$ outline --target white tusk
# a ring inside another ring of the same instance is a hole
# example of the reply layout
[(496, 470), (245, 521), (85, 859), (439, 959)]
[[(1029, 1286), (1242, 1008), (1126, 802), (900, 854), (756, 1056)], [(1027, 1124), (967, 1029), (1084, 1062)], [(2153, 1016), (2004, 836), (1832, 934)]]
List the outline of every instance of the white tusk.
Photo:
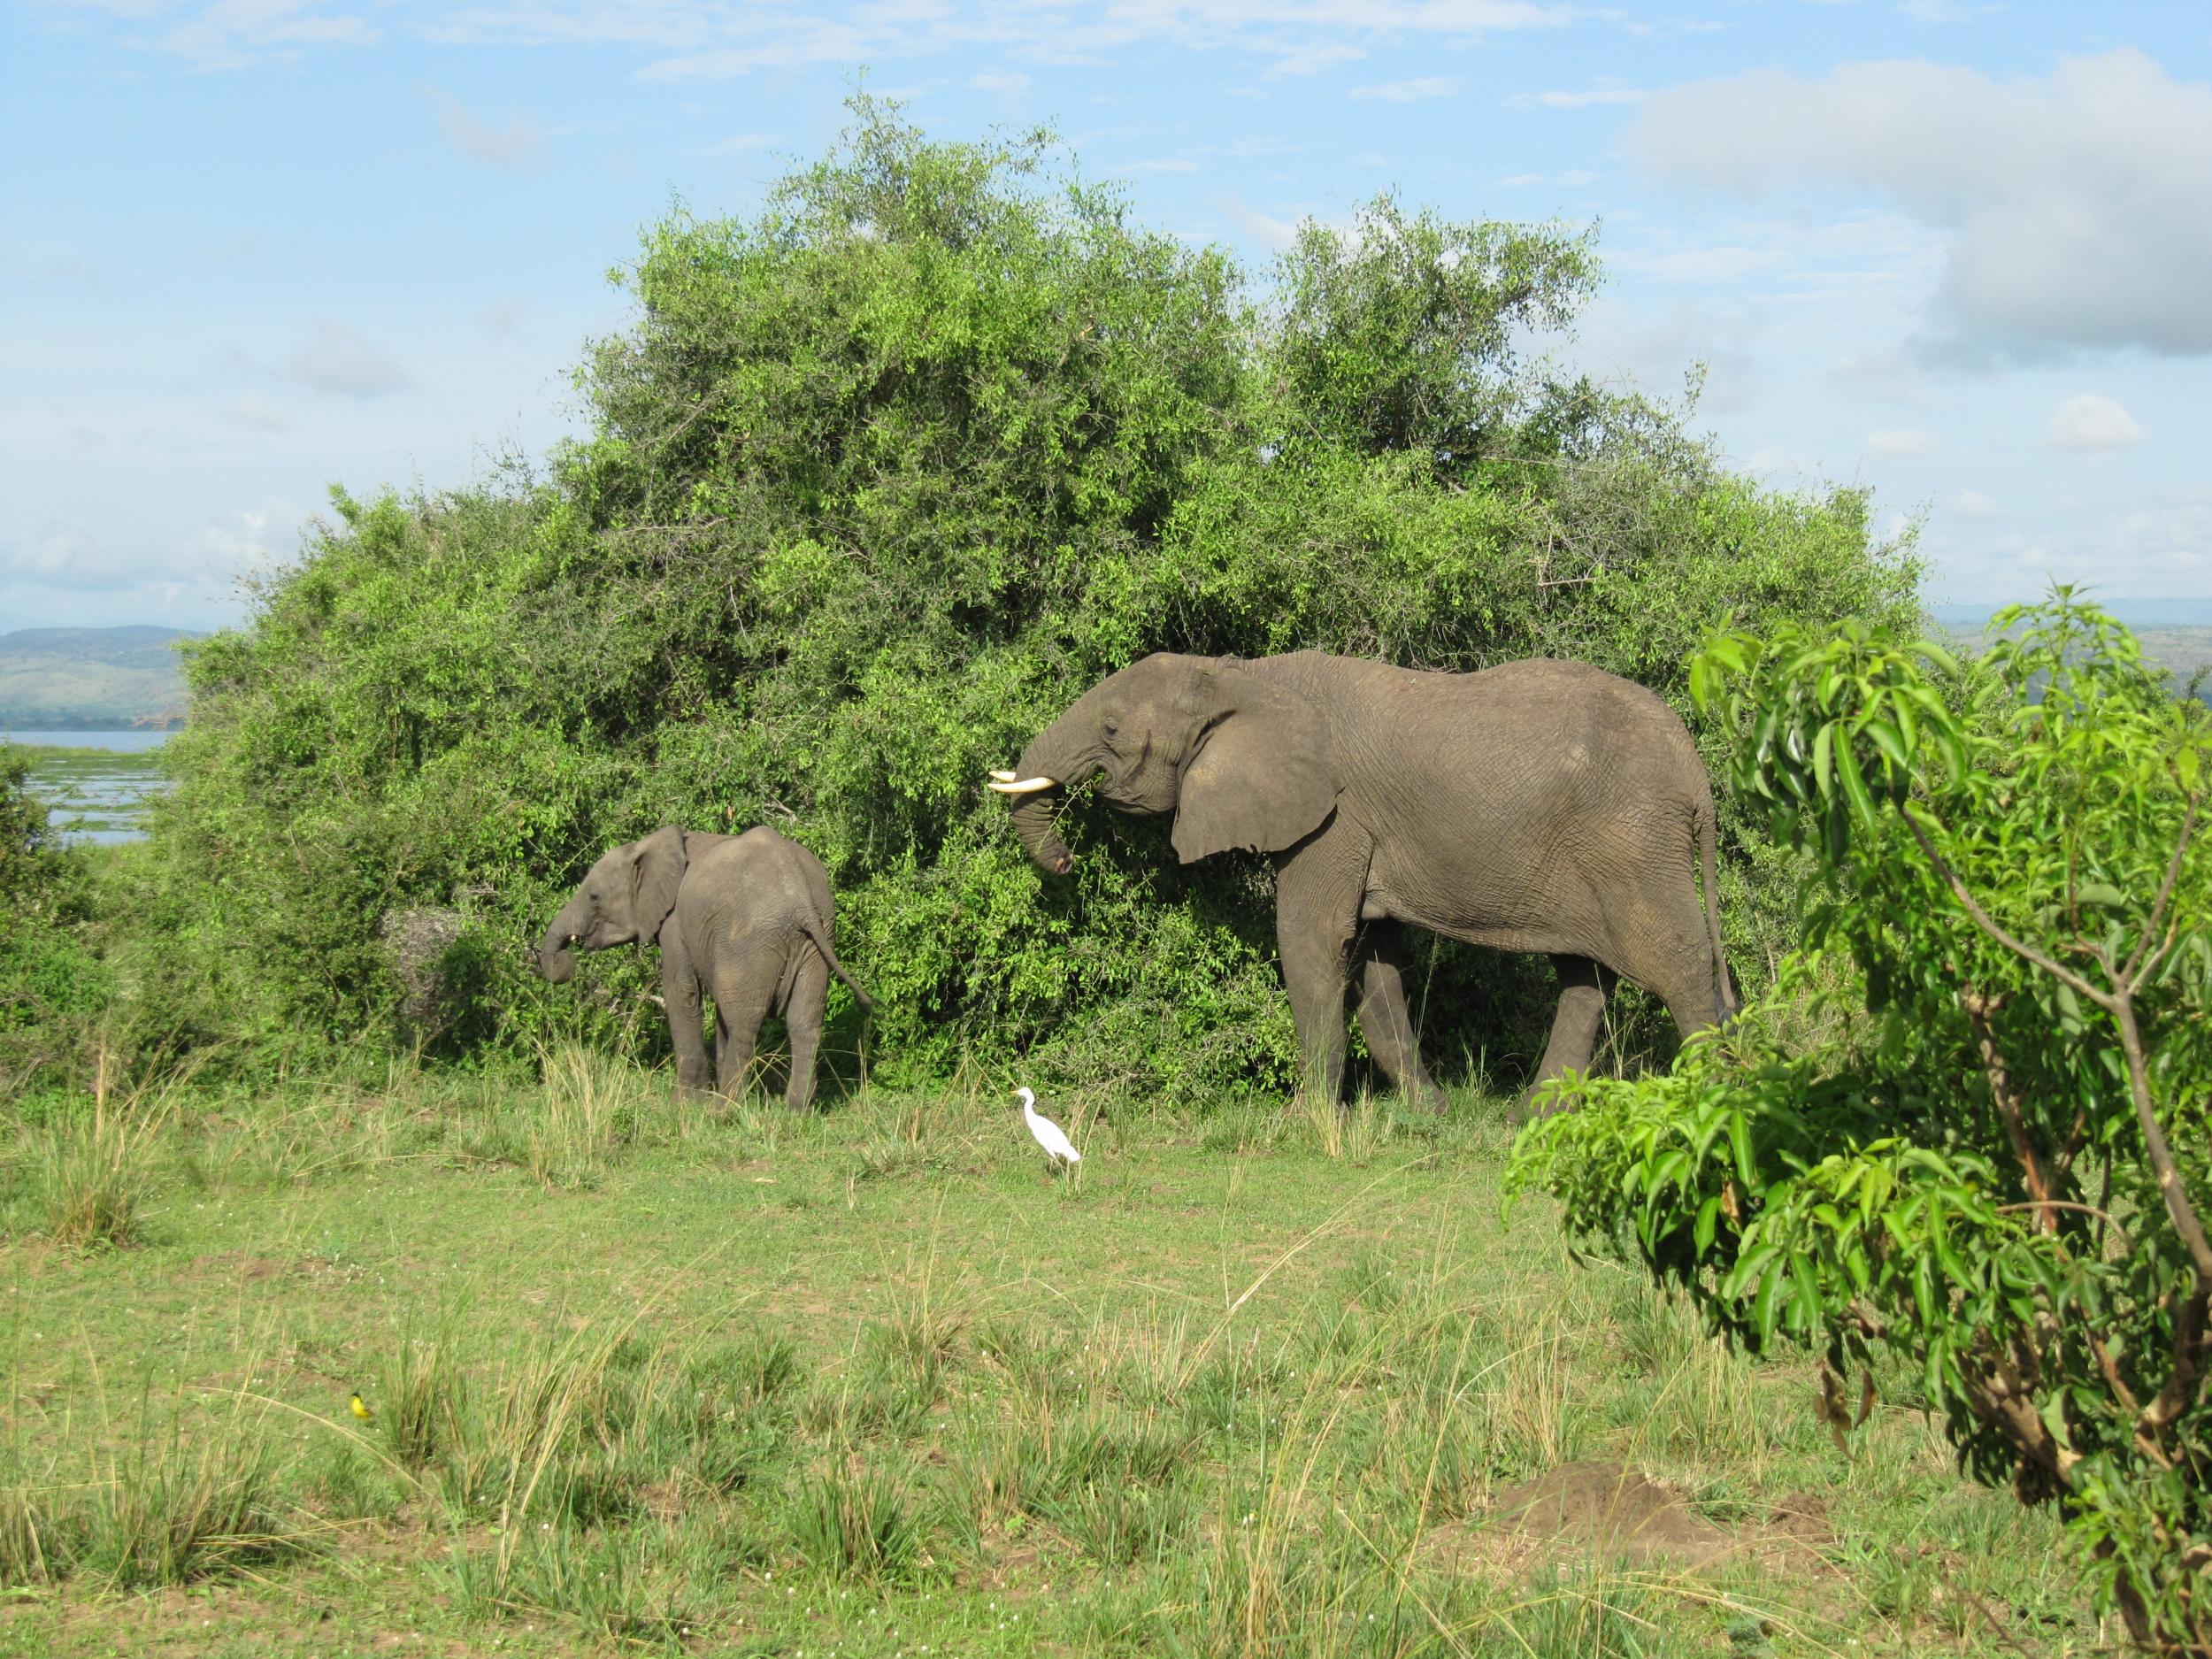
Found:
[(1003, 782), (1011, 782), (1015, 780), (1016, 774), (1010, 770), (992, 769), (987, 775), (992, 779)]
[(1020, 780), (999, 780), (995, 777), (988, 786), (994, 791), (1010, 795), (1020, 795), (1033, 793), (1055, 787), (1056, 780), (1048, 777), (1040, 776)]

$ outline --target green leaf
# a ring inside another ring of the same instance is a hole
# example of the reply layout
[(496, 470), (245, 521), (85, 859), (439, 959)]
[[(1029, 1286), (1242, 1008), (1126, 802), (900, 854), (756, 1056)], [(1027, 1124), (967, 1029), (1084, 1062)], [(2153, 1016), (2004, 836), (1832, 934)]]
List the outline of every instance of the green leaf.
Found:
[(1852, 809), (1863, 823), (1870, 827), (1876, 823), (1875, 805), (1863, 777), (1853, 747), (1847, 741), (1836, 746), (1836, 765)]
[(1696, 1251), (1701, 1257), (1709, 1250), (1715, 1238), (1721, 1212), (1721, 1200), (1716, 1194), (1703, 1201), (1697, 1212), (1694, 1225), (1694, 1243)]
[(1870, 718), (1863, 723), (1863, 728), (1898, 772), (1902, 773), (1910, 770), (1908, 752), (1898, 731), (1888, 722), (1877, 718)]

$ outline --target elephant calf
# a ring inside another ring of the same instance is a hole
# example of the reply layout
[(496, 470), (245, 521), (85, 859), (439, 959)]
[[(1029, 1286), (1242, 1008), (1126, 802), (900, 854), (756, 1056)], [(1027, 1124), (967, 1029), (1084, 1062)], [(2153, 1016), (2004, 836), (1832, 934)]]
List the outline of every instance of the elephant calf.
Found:
[(836, 956), (831, 940), (834, 908), (825, 870), (810, 851), (764, 826), (735, 837), (689, 832), (672, 825), (602, 856), (553, 922), (538, 948), (541, 972), (550, 983), (565, 983), (575, 972), (572, 945), (588, 952), (629, 943), (659, 943), (664, 994), (680, 1080), (687, 1088), (704, 1088), (708, 1071), (701, 1025), (702, 995), (710, 996), (716, 1007), (716, 1088), (733, 1094), (750, 1064), (761, 1020), (772, 1012), (786, 1018), (791, 1049), (787, 1105), (803, 1110), (812, 1103), (828, 977), (836, 972), (865, 1009), (872, 1004)]

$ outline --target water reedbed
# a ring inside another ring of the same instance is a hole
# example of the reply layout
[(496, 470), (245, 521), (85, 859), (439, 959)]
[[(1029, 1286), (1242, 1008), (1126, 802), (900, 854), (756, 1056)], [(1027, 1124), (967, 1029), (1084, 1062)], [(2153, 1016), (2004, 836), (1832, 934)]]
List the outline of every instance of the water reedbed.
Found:
[(6, 741), (30, 749), (32, 762), (29, 781), (32, 792), (50, 807), (52, 822), (67, 841), (111, 843), (143, 839), (147, 810), (155, 798), (172, 786), (162, 767), (157, 751), (167, 732), (130, 730), (113, 732), (28, 732), (7, 734)]

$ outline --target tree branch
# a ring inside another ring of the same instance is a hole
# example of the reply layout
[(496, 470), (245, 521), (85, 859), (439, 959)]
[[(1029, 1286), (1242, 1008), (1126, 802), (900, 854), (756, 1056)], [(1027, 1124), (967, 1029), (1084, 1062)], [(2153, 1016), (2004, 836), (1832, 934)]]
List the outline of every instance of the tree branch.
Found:
[(1970, 987), (1961, 989), (1960, 999), (1974, 1036), (1996, 1109), (2023, 1171), (2024, 1184), (2036, 1209), (2041, 1232), (2055, 1234), (2058, 1224), (2055, 1210), (2051, 1208), (2051, 1185), (2028, 1135), (2019, 1099), (2012, 1087), (2002, 1056), (1995, 1043), (1991, 1018), (2003, 1003), (2002, 995), (1985, 995)]
[(2212, 1291), (2212, 1248), (2184, 1187), (2162, 1125), (2153, 1109), (2146, 1056), (2131, 996), (2123, 992), (2116, 1000), (2114, 1015), (2118, 1026), (2131, 1093), (2154, 1173), (2170, 1217), (2192, 1257), (2200, 1300)]

